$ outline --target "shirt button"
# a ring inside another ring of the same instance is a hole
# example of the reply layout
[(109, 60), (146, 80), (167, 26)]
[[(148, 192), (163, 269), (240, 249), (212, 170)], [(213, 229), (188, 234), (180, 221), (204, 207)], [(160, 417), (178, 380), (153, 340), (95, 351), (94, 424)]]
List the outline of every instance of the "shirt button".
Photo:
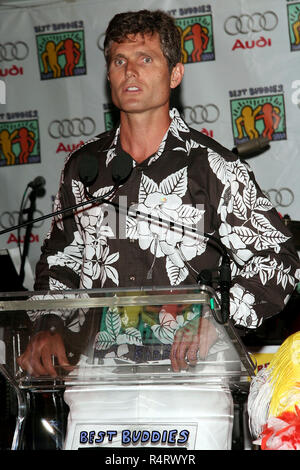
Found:
[(130, 243), (134, 243), (136, 241), (133, 239), (129, 239)]
[(130, 275), (129, 278), (130, 281), (135, 281), (136, 279), (137, 278), (133, 275)]

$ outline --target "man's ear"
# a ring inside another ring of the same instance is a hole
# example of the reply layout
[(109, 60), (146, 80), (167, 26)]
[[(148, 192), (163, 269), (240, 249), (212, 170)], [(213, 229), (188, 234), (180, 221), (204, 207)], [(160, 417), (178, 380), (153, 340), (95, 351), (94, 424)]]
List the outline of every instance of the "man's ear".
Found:
[(170, 87), (172, 88), (176, 88), (181, 82), (183, 78), (184, 74), (184, 65), (180, 62), (174, 66), (174, 67), (171, 73), (170, 83)]

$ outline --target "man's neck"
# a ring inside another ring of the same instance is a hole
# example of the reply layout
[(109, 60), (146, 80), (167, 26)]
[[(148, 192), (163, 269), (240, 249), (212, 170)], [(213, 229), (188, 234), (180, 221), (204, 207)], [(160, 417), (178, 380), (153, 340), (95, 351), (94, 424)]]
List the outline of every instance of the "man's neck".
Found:
[(123, 150), (130, 154), (137, 163), (141, 163), (157, 151), (162, 140), (169, 127), (171, 120), (169, 116), (169, 111), (168, 109), (163, 112), (135, 113), (127, 113), (121, 112), (120, 139)]

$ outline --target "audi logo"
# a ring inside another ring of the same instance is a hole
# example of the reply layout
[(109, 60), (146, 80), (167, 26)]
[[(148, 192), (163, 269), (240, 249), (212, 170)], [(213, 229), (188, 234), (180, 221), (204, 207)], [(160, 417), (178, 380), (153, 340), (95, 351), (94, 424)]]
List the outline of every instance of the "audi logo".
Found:
[(276, 207), (289, 207), (294, 201), (294, 194), (292, 190), (288, 188), (284, 187), (279, 189), (272, 188), (266, 191), (264, 191), (264, 193), (269, 199), (275, 208)]
[(213, 123), (216, 122), (219, 117), (220, 113), (219, 109), (216, 105), (212, 104), (207, 104), (206, 106), (200, 105), (196, 105), (192, 107), (191, 106), (187, 106), (183, 108), (183, 112), (182, 114), (183, 118), (188, 125), (193, 124)]
[[(19, 224), (20, 213), (17, 211), (8, 212), (10, 211), (4, 211), (0, 216), (0, 227), (3, 229), (7, 229), (15, 226)], [(43, 216), (42, 212), (38, 210), (35, 210), (34, 214), (34, 218), (37, 218)], [(38, 222), (40, 223), (35, 223), (34, 226), (36, 228), (42, 227), (43, 221)]]
[(27, 44), (22, 41), (18, 41), (14, 43), (13, 42), (9, 42), (2, 44), (0, 42), (0, 62), (3, 61), (24, 60), (28, 56), (29, 52), (29, 48)]
[(51, 137), (56, 139), (63, 138), (73, 137), (88, 136), (94, 133), (96, 125), (93, 119), (89, 117), (84, 117), (82, 118), (64, 119), (60, 121), (58, 120), (54, 120), (50, 123), (48, 128), (48, 132)]
[(271, 11), (267, 11), (263, 13), (256, 12), (251, 15), (245, 14), (238, 16), (231, 16), (227, 18), (224, 24), (224, 29), (226, 33), (230, 35), (245, 34), (252, 32), (253, 33), (265, 31), (271, 31), (275, 29), (278, 23), (278, 17), (275, 12)]

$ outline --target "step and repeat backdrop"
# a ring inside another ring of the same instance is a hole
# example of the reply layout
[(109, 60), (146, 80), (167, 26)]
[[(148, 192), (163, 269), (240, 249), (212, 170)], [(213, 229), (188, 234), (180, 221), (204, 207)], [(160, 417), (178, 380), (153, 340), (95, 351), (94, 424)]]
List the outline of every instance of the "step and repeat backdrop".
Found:
[[(27, 186), (39, 176), (45, 177), (45, 184), (36, 201), (35, 218), (51, 212), (65, 158), (69, 153), (94, 136), (114, 126), (116, 115), (112, 107), (106, 80), (106, 69), (103, 54), (103, 43), (106, 26), (113, 15), (126, 10), (149, 9), (163, 9), (173, 16), (182, 36), (182, 55), (185, 66), (184, 81), (172, 99), (189, 125), (217, 140), (230, 149), (262, 136), (270, 140), (270, 147), (264, 152), (247, 160), (254, 171), (259, 184), (282, 215), (288, 214), (294, 222), (299, 220), (300, 190), (299, 178), (300, 172), (300, 1), (278, 0), (213, 0), (204, 3), (191, 0), (82, 0), (55, 1), (49, 2), (18, 2), (0, 6), (0, 231), (18, 224), (21, 203), (25, 209), (29, 206)], [(33, 271), (39, 256), (42, 242), (50, 226), (50, 218), (34, 225), (30, 238), (28, 258)], [(25, 229), (0, 235), (0, 249), (23, 249)]]

